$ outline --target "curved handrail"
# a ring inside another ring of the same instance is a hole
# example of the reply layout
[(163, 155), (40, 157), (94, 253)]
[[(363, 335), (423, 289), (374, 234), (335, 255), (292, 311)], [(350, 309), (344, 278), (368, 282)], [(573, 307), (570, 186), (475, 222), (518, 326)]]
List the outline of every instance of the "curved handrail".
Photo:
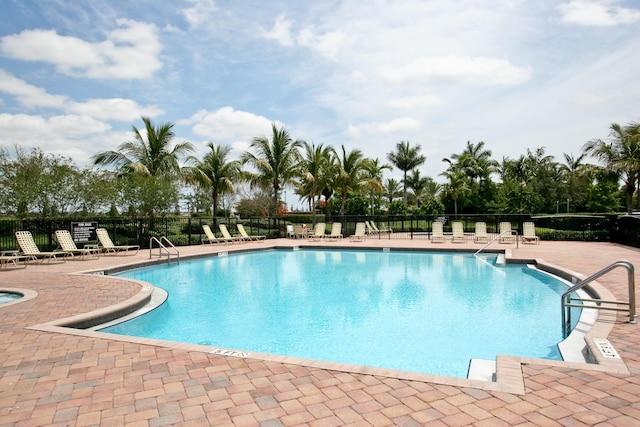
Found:
[(515, 230), (506, 230), (497, 235), (495, 238), (490, 241), (477, 251), (473, 255), (477, 255), (490, 245), (500, 238), (504, 235), (509, 234), (514, 235), (515, 233), (516, 239), (516, 248), (520, 247), (519, 246), (518, 241), (518, 232)]
[(172, 242), (168, 240), (165, 236), (161, 236), (160, 239), (155, 237), (151, 237), (149, 242), (150, 258), (152, 257), (153, 246), (153, 242), (156, 242), (158, 244), (159, 256), (162, 256), (162, 251), (166, 252), (167, 256), (168, 264), (171, 260), (171, 251), (163, 243), (163, 241), (167, 243), (169, 247), (171, 247), (175, 252), (177, 256), (178, 264), (180, 260), (180, 255), (179, 251)]
[[(635, 316), (635, 285), (634, 266), (629, 261), (623, 260), (615, 262), (592, 275), (580, 281), (568, 289), (561, 297), (563, 330), (565, 337), (568, 333), (571, 321), (569, 307), (586, 307), (582, 304), (572, 304), (571, 301), (594, 302), (599, 304), (590, 308), (615, 311), (627, 311), (627, 309), (618, 307), (607, 307), (600, 305), (604, 303), (628, 306), (628, 323), (636, 323)], [(626, 268), (628, 275), (628, 285), (629, 301), (609, 301), (598, 299), (570, 298), (571, 294), (581, 289), (598, 278), (618, 267)]]

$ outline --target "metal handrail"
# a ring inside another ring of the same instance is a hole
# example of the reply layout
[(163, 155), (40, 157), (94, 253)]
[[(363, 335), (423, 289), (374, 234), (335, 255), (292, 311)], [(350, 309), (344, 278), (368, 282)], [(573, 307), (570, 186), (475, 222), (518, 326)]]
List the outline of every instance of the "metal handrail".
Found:
[(519, 246), (518, 241), (519, 243), (518, 234), (516, 230), (508, 230), (498, 234), (495, 238), (490, 241), (477, 251), (473, 255), (477, 255), (497, 240), (501, 238), (504, 235), (509, 234), (513, 235), (514, 233), (516, 237), (516, 248), (520, 247)]
[[(628, 261), (622, 260), (614, 263), (606, 267), (594, 274), (580, 281), (566, 291), (561, 297), (563, 332), (565, 337), (568, 335), (571, 323), (571, 312), (570, 307), (591, 308), (600, 310), (621, 311), (628, 311), (628, 323), (635, 324), (635, 285), (634, 266)], [(628, 274), (628, 287), (629, 301), (614, 301), (598, 299), (580, 298), (572, 298), (570, 295), (598, 278), (618, 267), (622, 267), (626, 269)], [(574, 304), (571, 302), (592, 302), (599, 305), (586, 307), (584, 304)], [(616, 307), (606, 306), (601, 304), (612, 304)], [(628, 306), (628, 308), (618, 307), (619, 306)]]
[(158, 256), (162, 256), (163, 249), (166, 252), (168, 264), (171, 262), (171, 251), (162, 243), (163, 241), (167, 243), (169, 247), (170, 247), (176, 252), (177, 256), (178, 264), (180, 260), (180, 253), (179, 251), (172, 242), (168, 240), (165, 236), (161, 236), (160, 239), (155, 237), (151, 237), (149, 242), (150, 258), (152, 257), (153, 249), (153, 242), (156, 242), (158, 245)]

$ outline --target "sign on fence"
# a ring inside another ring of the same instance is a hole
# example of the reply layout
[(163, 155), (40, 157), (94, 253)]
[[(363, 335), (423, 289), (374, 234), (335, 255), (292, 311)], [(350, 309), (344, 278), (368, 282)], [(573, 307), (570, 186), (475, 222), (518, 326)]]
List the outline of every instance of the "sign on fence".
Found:
[(98, 222), (71, 222), (71, 231), (73, 238), (74, 242), (79, 243), (85, 243), (96, 239), (96, 230), (98, 227)]

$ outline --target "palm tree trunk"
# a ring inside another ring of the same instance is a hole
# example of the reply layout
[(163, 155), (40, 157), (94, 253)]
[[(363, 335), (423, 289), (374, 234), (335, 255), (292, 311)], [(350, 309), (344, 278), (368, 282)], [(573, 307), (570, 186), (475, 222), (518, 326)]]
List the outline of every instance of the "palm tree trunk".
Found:
[(214, 229), (217, 225), (217, 212), (218, 198), (216, 193), (214, 192), (213, 191), (212, 198), (213, 202), (212, 211), (213, 219), (213, 223)]
[(403, 201), (406, 206), (407, 204), (407, 184), (406, 182), (407, 172), (405, 169), (404, 173), (403, 184)]
[(316, 217), (315, 200), (315, 196), (313, 193), (311, 196), (311, 202), (312, 220), (312, 227), (315, 228), (316, 222)]

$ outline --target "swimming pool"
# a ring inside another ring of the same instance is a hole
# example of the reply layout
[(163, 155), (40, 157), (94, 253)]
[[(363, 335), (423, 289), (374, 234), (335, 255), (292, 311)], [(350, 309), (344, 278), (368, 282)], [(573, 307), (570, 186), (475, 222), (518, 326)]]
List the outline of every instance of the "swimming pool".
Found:
[(164, 265), (122, 272), (119, 276), (144, 280), (169, 292), (168, 302), (144, 316), (104, 329), (106, 332), (213, 346), (251, 352), (259, 352), (465, 378), (472, 358), (493, 360), (499, 354), (562, 360), (556, 344), (562, 340), (560, 297), (567, 288), (566, 284), (553, 277), (523, 265), (496, 266), (495, 258), (479, 258), (470, 254), (416, 251), (319, 250), (315, 249), (281, 250), (276, 249), (185, 261), (177, 265)]
[(23, 297), (23, 295), (15, 293), (9, 292), (1, 292), (0, 290), (0, 305), (12, 302), (17, 300)]

